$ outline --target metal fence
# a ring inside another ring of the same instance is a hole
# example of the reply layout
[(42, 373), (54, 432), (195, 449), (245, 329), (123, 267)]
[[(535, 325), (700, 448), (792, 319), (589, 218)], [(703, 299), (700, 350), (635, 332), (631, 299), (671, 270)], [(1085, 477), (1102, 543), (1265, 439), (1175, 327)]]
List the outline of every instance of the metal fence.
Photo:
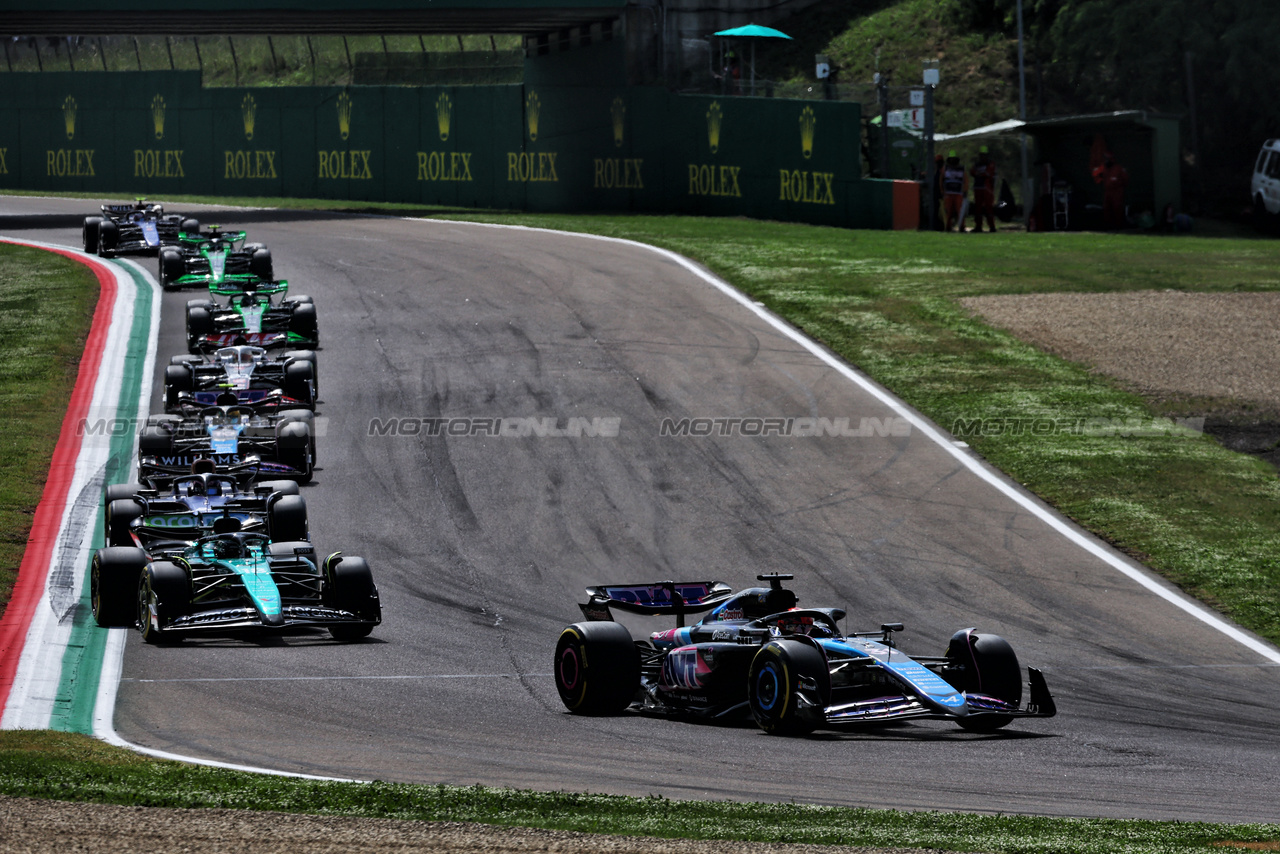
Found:
[(346, 85), (369, 82), (403, 85), (519, 82), (523, 53), (522, 37), (515, 35), (399, 35), (377, 36), (113, 36), (87, 37), (3, 36), (4, 57), (0, 72), (200, 71), (205, 87)]

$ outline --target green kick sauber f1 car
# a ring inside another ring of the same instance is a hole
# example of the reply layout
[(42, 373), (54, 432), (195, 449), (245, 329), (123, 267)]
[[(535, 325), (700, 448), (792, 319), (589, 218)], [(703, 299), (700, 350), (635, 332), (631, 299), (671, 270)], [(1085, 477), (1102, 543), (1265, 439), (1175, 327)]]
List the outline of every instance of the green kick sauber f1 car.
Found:
[(269, 249), (262, 243), (246, 243), (246, 231), (222, 231), (219, 225), (211, 225), (207, 231), (183, 231), (178, 237), (178, 246), (162, 246), (159, 251), (158, 279), (165, 290), (189, 287), (217, 287), (237, 279), (270, 280), (274, 277), (272, 256)]
[(186, 309), (186, 331), (189, 352), (208, 353), (222, 347), (247, 345), (265, 348), (310, 349), (319, 347), (316, 309), (312, 297), (305, 295), (287, 296), (288, 284), (286, 280), (271, 281), (259, 280), (253, 277), (242, 277), (209, 287), (211, 295), (228, 297), (225, 304), (203, 299), (189, 300)]

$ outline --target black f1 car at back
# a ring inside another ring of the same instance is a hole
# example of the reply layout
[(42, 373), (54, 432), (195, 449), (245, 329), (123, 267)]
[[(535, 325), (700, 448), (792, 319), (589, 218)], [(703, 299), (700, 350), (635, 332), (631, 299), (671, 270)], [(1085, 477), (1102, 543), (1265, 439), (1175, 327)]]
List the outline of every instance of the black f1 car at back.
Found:
[(105, 257), (127, 254), (157, 255), (164, 246), (177, 246), (182, 230), (200, 230), (198, 221), (173, 214), (166, 214), (162, 205), (139, 200), (134, 204), (113, 204), (101, 205), (101, 215), (86, 217), (83, 224), (82, 237), (84, 252)]
[[(616, 714), (625, 710), (717, 720), (750, 716), (770, 734), (803, 734), (818, 728), (841, 728), (916, 718), (949, 719), (970, 732), (991, 732), (1023, 717), (1052, 717), (1057, 710), (1040, 670), (1028, 667), (1029, 699), (1024, 705), (1022, 669), (1012, 648), (1004, 639), (967, 628), (954, 633), (943, 657), (910, 656), (899, 650), (892, 636), (903, 629), (900, 623), (883, 624), (878, 631), (845, 633), (837, 625), (846, 613), (839, 608), (796, 608), (797, 596), (781, 584), (794, 576), (777, 573), (757, 576), (771, 585), (734, 592), (723, 582), (707, 582), (604, 585), (588, 589), (589, 601), (580, 606), (586, 621), (565, 627), (555, 649), (554, 676), (560, 697), (569, 711), (579, 714)], [(611, 607), (639, 615), (676, 615), (678, 626), (635, 641), (627, 628), (612, 620)], [(684, 626), (685, 614), (711, 612), (693, 626)]]

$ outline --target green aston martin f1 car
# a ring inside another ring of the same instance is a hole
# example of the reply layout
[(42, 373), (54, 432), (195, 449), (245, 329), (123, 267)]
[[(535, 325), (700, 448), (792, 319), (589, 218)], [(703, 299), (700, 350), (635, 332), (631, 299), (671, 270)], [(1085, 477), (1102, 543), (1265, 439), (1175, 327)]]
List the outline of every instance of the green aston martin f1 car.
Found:
[(323, 628), (336, 640), (349, 641), (365, 637), (382, 621), (378, 591), (366, 561), (336, 552), (320, 560), (310, 541), (273, 542), (264, 534), (239, 530), (233, 517), (214, 527), (217, 533), (169, 551), (122, 547), (102, 548), (95, 553), (91, 569), (91, 603), (98, 626), (136, 625), (147, 643), (158, 643), (203, 635), (235, 635)]

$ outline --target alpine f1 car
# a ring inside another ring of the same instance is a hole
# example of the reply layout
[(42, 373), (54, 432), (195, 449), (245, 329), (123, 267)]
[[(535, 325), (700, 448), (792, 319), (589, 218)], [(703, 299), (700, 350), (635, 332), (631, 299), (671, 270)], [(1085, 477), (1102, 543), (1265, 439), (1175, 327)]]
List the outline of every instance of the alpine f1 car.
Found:
[[(780, 583), (793, 577), (787, 573), (757, 576), (771, 585), (734, 592), (722, 582), (624, 584), (588, 588), (589, 602), (580, 606), (587, 621), (563, 629), (555, 650), (554, 673), (558, 693), (569, 711), (580, 714), (615, 714), (627, 709), (662, 715), (717, 719), (751, 716), (769, 734), (805, 734), (817, 728), (842, 728), (914, 718), (946, 719), (972, 732), (992, 732), (1021, 717), (1052, 717), (1057, 710), (1040, 670), (1028, 667), (1029, 699), (1024, 706), (1022, 670), (1010, 645), (1000, 637), (964, 628), (953, 635), (943, 657), (907, 656), (893, 641), (901, 623), (883, 624), (879, 631), (846, 634), (838, 627), (846, 612), (837, 608), (796, 608), (797, 597)], [(626, 627), (612, 620), (611, 607), (641, 615), (676, 615), (678, 628), (652, 633), (647, 640), (635, 641)], [(707, 616), (692, 626), (684, 626), (684, 615), (707, 611)]]
[(266, 348), (314, 348), (319, 346), (317, 317), (314, 302), (310, 296), (302, 295), (286, 297), (288, 281), (269, 282), (247, 279), (232, 288), (211, 289), (215, 295), (228, 295), (227, 303), (223, 304), (201, 299), (188, 301), (186, 311), (186, 332), (189, 351), (193, 353), (212, 351), (225, 346), (248, 345)]
[(246, 233), (242, 231), (222, 231), (220, 226), (213, 225), (206, 231), (199, 231), (199, 223), (194, 230), (184, 229), (173, 246), (167, 246), (159, 251), (158, 277), (164, 289), (177, 289), (185, 287), (215, 287), (241, 279), (273, 279), (273, 258), (269, 249), (262, 243), (246, 243)]
[(124, 254), (139, 254), (156, 255), (163, 247), (177, 244), (182, 230), (200, 230), (198, 221), (164, 213), (163, 206), (140, 199), (134, 204), (113, 204), (101, 206), (102, 215), (86, 217), (83, 224), (82, 235), (84, 251), (107, 257)]
[(366, 637), (381, 621), (380, 598), (366, 561), (336, 552), (320, 561), (311, 543), (305, 541), (275, 542), (262, 533), (237, 530), (235, 518), (217, 521), (214, 534), (170, 550), (115, 547), (99, 549), (92, 560), (90, 585), (92, 610), (99, 627), (136, 625), (147, 643), (177, 641), (188, 635), (232, 635), (317, 627), (326, 628), (335, 640), (348, 641)]
[(185, 407), (180, 415), (151, 415), (139, 438), (139, 476), (143, 479), (171, 478), (188, 473), (197, 461), (211, 461), (215, 472), (239, 478), (282, 478), (304, 483), (311, 481), (315, 457), (314, 413), (306, 409), (271, 410), (267, 404), (261, 412), (250, 404)]
[(107, 546), (137, 546), (154, 553), (184, 547), (195, 540), (212, 534), (220, 520), (234, 519), (240, 530), (267, 534), (275, 541), (299, 541), (308, 539), (306, 503), (294, 481), (264, 481), (245, 487), (234, 476), (199, 473), (175, 477), (161, 488), (137, 483), (108, 486), (105, 496), (105, 542)]
[(222, 402), (259, 404), (270, 400), (278, 409), (313, 408), (317, 397), (316, 354), (310, 350), (289, 351), (278, 357), (269, 357), (264, 348), (243, 345), (220, 348), (209, 355), (182, 355), (173, 357), (165, 372), (165, 412), (178, 412), (190, 405), (209, 406)]

